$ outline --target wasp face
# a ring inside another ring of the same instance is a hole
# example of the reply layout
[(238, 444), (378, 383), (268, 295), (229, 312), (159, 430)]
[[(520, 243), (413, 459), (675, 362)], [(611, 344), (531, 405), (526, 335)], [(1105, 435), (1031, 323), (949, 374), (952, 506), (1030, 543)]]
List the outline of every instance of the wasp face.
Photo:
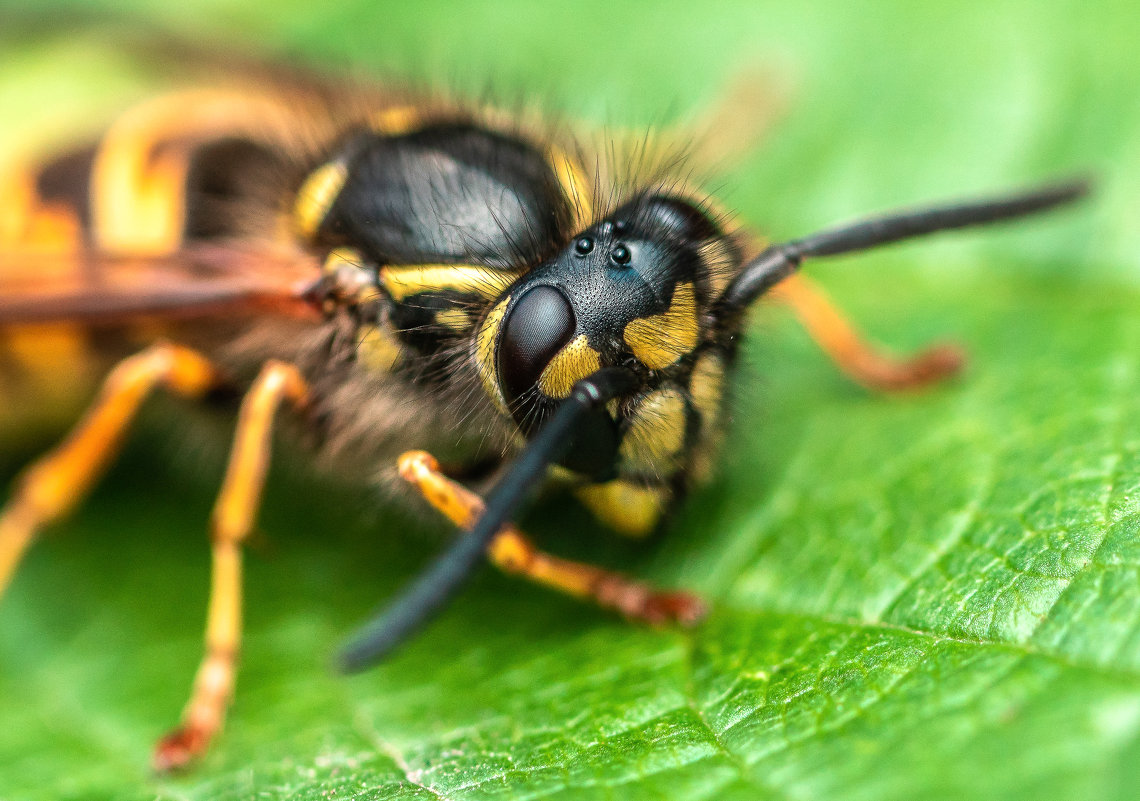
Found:
[[(662, 195), (647, 195), (633, 200), (579, 234), (569, 245), (515, 282), (485, 321), (481, 334), (500, 398), (526, 435), (566, 397), (575, 383), (603, 367), (625, 365), (649, 381), (658, 371), (665, 371), (695, 349), (701, 338), (701, 310), (708, 302), (707, 267), (702, 256), (702, 245), (721, 234), (708, 217), (686, 200)], [(602, 409), (588, 434), (584, 429), (565, 464), (595, 475), (611, 465), (620, 440), (613, 418)]]

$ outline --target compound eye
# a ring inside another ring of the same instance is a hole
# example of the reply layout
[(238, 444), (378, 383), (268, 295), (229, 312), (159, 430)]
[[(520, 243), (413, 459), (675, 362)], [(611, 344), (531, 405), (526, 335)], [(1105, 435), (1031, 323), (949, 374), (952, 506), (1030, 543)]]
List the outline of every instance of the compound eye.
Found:
[(671, 235), (690, 241), (698, 241), (719, 236), (720, 232), (714, 223), (706, 215), (690, 202), (668, 196), (653, 196), (647, 199), (644, 212), (648, 218)]
[(497, 370), (504, 395), (508, 403), (512, 403), (531, 390), (550, 361), (562, 348), (572, 340), (576, 331), (576, 319), (570, 304), (561, 291), (553, 287), (540, 285), (527, 291), (517, 302), (505, 320), (497, 357)]

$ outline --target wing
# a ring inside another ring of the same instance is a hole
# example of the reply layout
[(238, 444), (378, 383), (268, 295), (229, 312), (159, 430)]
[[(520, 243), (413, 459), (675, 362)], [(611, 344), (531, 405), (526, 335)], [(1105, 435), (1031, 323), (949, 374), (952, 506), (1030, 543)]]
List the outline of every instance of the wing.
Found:
[(0, 325), (76, 321), (96, 325), (150, 317), (185, 319), (252, 313), (319, 318), (319, 302), (313, 292), (320, 268), (314, 259), (299, 252), (221, 244), (191, 245), (166, 256), (117, 256), (86, 252), (70, 253), (0, 252)]

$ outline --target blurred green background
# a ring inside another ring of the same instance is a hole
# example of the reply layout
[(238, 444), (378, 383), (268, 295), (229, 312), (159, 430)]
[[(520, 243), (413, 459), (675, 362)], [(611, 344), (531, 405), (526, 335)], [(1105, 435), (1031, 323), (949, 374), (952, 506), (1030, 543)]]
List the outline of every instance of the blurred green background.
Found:
[(529, 103), (600, 125), (643, 128), (691, 118), (739, 73), (760, 71), (786, 99), (782, 116), (755, 152), (725, 167), (710, 187), (749, 227), (784, 238), (878, 209), (1005, 188), (1081, 171), (1098, 177), (1097, 196), (1075, 211), (990, 231), (939, 238), (810, 268), (874, 336), (901, 349), (948, 336), (968, 346), (973, 364), (962, 380), (923, 395), (885, 400), (846, 384), (778, 310), (758, 314), (739, 380), (723, 474), (688, 502), (656, 544), (617, 543), (567, 504), (531, 515), (533, 528), (555, 549), (705, 592), (717, 611), (696, 634), (645, 631), (487, 571), (437, 625), (389, 663), (351, 680), (332, 675), (326, 663), (339, 637), (426, 560), (446, 530), (288, 462), (277, 469), (249, 567), (248, 640), (230, 725), (204, 764), (183, 778), (157, 779), (146, 772), (151, 742), (176, 718), (197, 659), (206, 585), (205, 524), (224, 449), (170, 444), (180, 408), (158, 402), (122, 462), (81, 513), (33, 551), (0, 610), (0, 798), (745, 798), (1133, 798), (1140, 790), (1140, 374), (1140, 92), (1140, 18), (1131, 2), (771, 2), (319, 4), (246, 0), (240, 2), (0, 4), (0, 145), (6, 153), (89, 124), (166, 81), (99, 34), (109, 20), (359, 79), (386, 74)]

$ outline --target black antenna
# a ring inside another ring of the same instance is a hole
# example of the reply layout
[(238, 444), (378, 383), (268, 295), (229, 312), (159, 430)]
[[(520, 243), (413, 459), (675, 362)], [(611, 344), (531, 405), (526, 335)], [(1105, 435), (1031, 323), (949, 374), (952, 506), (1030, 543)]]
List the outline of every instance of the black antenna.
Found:
[(426, 569), (394, 600), (377, 611), (373, 618), (353, 635), (337, 658), (343, 672), (358, 671), (382, 659), (428, 621), (458, 590), (484, 556), (487, 547), (495, 535), (516, 513), (530, 491), (546, 477), (548, 467), (564, 455), (574, 431), (588, 414), (633, 388), (638, 380), (635, 374), (624, 368), (615, 367), (602, 369), (577, 383), (549, 420), (527, 445), (487, 497), (485, 510), (470, 532), (464, 534)]
[(770, 246), (747, 264), (740, 275), (730, 284), (718, 302), (719, 317), (730, 317), (746, 308), (756, 299), (796, 271), (805, 258), (856, 252), (939, 231), (988, 224), (1041, 212), (1079, 199), (1088, 193), (1091, 185), (1089, 179), (1079, 179), (1008, 196), (900, 212), (856, 222), (785, 243)]

